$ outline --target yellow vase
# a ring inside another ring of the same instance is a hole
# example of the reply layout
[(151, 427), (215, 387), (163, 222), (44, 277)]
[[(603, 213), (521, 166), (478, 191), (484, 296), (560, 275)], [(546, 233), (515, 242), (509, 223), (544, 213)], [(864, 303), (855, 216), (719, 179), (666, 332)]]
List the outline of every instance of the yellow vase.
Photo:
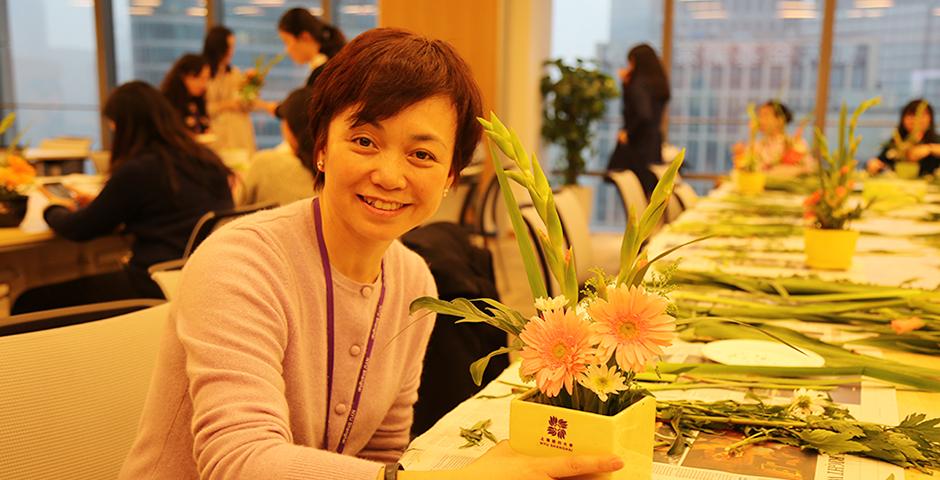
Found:
[(920, 171), (920, 166), (918, 162), (902, 161), (897, 161), (895, 164), (894, 169), (898, 177), (902, 179), (914, 179), (919, 177)]
[(746, 195), (756, 195), (761, 193), (764, 191), (766, 182), (766, 174), (763, 172), (757, 172), (735, 171), (734, 182), (737, 192)]
[(841, 230), (806, 228), (804, 232), (806, 263), (810, 268), (833, 270), (846, 270), (850, 268), (860, 232), (849, 230)]
[(592, 479), (624, 480), (629, 479), (645, 480), (651, 478), (656, 406), (654, 397), (647, 396), (614, 416), (607, 416), (532, 402), (527, 400), (538, 391), (533, 390), (510, 402), (510, 445), (516, 451), (525, 454), (544, 457), (586, 454), (614, 454), (621, 457), (625, 465), (621, 470), (610, 474), (591, 476)]

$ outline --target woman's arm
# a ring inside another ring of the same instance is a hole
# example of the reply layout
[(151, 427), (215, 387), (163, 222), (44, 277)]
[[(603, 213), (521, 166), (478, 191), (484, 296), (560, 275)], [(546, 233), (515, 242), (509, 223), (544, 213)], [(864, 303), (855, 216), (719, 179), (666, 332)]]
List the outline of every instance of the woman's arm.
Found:
[(46, 208), (43, 214), (46, 223), (59, 235), (72, 241), (85, 241), (114, 232), (118, 226), (133, 217), (151, 190), (154, 182), (162, 181), (165, 175), (154, 169), (159, 165), (155, 162), (143, 162), (131, 160), (118, 169), (105, 185), (96, 198), (83, 208), (73, 211), (61, 205), (53, 204)]

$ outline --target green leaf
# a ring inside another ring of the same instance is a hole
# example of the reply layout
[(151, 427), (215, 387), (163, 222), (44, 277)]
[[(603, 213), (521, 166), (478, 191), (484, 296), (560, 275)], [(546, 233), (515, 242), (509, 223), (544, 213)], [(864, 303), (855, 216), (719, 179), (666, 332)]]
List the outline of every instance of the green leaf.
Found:
[(511, 352), (521, 350), (521, 346), (510, 346), (500, 348), (490, 353), (484, 357), (472, 363), (470, 369), (471, 376), (474, 382), (478, 386), (480, 386), (482, 382), (482, 378), (490, 360), (494, 356)]
[(828, 430), (818, 429), (806, 431), (799, 433), (800, 439), (810, 446), (825, 454), (834, 455), (848, 453), (865, 452), (871, 450), (859, 442), (850, 440), (854, 436), (849, 433), (836, 433)]

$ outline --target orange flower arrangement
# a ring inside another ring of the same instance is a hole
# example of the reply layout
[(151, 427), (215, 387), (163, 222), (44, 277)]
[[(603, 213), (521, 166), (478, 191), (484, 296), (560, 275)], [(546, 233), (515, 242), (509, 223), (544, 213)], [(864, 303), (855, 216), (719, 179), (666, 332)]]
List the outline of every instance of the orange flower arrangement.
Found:
[[(27, 188), (32, 185), (36, 173), (34, 167), (23, 158), (14, 152), (14, 148), (17, 142), (14, 140), (9, 149), (5, 152), (0, 152), (0, 200), (10, 200), (24, 195)], [(0, 123), (0, 136), (4, 133), (14, 121), (15, 114), (11, 113), (4, 118)]]

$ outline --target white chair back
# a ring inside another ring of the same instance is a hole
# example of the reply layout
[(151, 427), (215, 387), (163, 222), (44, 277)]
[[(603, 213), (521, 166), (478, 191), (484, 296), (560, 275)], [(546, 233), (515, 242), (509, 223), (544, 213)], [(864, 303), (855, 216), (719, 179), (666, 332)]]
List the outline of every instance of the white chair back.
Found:
[(0, 337), (0, 480), (66, 478), (75, 480), (116, 478), (135, 437), (162, 333), (170, 306), (164, 304), (117, 317), (64, 327)]
[(639, 218), (648, 205), (648, 201), (646, 197), (641, 183), (635, 174), (629, 170), (613, 171), (607, 173), (608, 178), (614, 183), (618, 190), (624, 203), (625, 210), (628, 218), (630, 210)]
[(564, 188), (558, 192), (554, 194), (555, 203), (567, 241), (573, 249), (578, 282), (583, 283), (592, 276), (590, 269), (595, 263), (593, 259), (593, 249), (589, 221), (576, 192), (569, 188)]

